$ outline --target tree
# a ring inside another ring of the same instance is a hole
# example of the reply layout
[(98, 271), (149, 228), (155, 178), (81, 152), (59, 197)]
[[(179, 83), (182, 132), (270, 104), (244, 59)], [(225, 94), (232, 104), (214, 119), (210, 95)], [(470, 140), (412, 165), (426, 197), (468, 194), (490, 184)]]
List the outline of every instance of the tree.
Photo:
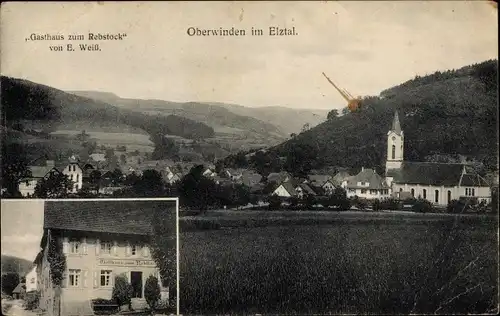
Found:
[(331, 120), (339, 116), (339, 113), (337, 109), (334, 109), (330, 111), (327, 115), (327, 119), (330, 120)]
[(85, 132), (87, 131), (83, 130), (80, 134), (76, 135), (76, 139), (80, 141), (85, 142), (90, 138), (90, 135)]
[(65, 175), (61, 173), (57, 172), (53, 172), (46, 178), (40, 180), (35, 187), (34, 193), (36, 197), (41, 198), (62, 198), (67, 196), (68, 192), (73, 189), (73, 182)]
[[(176, 226), (175, 221), (165, 215), (163, 210), (156, 210), (154, 214), (153, 231), (150, 242), (151, 246), (151, 255), (159, 270), (162, 286), (172, 289), (176, 287), (176, 241), (175, 234)], [(171, 300), (174, 297), (170, 296)]]
[(90, 173), (89, 178), (89, 184), (91, 188), (97, 192), (99, 192), (101, 182), (101, 178), (102, 176), (101, 171), (97, 170), (94, 170)]
[(270, 210), (276, 210), (280, 209), (281, 205), (282, 202), (280, 197), (274, 194), (272, 194), (268, 199), (269, 205), (270, 206), (268, 206)]
[(310, 125), (309, 123), (305, 123), (303, 126), (301, 131), (304, 132), (308, 131), (310, 129)]
[(112, 292), (112, 298), (120, 307), (127, 304), (130, 308), (131, 303), (131, 299), (133, 294), (133, 289), (130, 283), (128, 283), (127, 278), (123, 275), (118, 275), (115, 279), (114, 286)]
[(346, 107), (341, 110), (342, 115), (346, 115), (350, 113), (350, 112), (349, 108)]
[(19, 283), (20, 279), (19, 280), (19, 275), (16, 273), (4, 273), (6, 274), (2, 274), (1, 281), (1, 285), (2, 293), (4, 293), (11, 296), (13, 291)]
[(136, 194), (143, 196), (162, 196), (164, 193), (164, 188), (165, 184), (164, 183), (161, 175), (158, 171), (149, 169), (143, 172), (142, 176), (137, 179), (132, 185), (134, 190)]
[(154, 276), (150, 275), (147, 279), (145, 284), (144, 293), (145, 298), (147, 303), (148, 304), (151, 311), (153, 312), (155, 311), (161, 297), (161, 293), (158, 279)]
[(123, 165), (125, 165), (127, 161), (126, 156), (125, 154), (121, 154), (120, 157), (120, 163)]
[(23, 146), (17, 143), (6, 144), (5, 141), (2, 141), (1, 164), (2, 165), (1, 172), (1, 187), (6, 189), (5, 195), (13, 197), (20, 196), (18, 184), (21, 179), (31, 177), (31, 172), (29, 168), (25, 150)]

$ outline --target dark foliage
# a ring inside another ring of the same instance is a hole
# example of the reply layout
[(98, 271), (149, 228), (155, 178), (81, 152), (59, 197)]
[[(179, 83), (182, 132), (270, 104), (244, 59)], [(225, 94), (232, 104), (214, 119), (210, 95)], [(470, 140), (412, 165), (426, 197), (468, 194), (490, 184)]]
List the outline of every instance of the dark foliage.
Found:
[(3, 197), (16, 197), (20, 196), (18, 189), (18, 184), (21, 179), (31, 176), (31, 172), (28, 168), (28, 163), (24, 147), (22, 145), (15, 143), (6, 144), (5, 139), (2, 139), (2, 151), (0, 159), (1, 159), (1, 175), (0, 179), (1, 181), (0, 186), (6, 190)]
[(16, 273), (4, 273), (6, 274), (2, 274), (1, 281), (2, 294), (3, 293), (4, 293), (11, 296), (13, 291), (19, 283), (20, 282), (19, 275)]
[(34, 195), (39, 198), (62, 198), (66, 197), (73, 186), (73, 182), (68, 178), (68, 176), (61, 173), (51, 173), (48, 177), (40, 180), (35, 186)]

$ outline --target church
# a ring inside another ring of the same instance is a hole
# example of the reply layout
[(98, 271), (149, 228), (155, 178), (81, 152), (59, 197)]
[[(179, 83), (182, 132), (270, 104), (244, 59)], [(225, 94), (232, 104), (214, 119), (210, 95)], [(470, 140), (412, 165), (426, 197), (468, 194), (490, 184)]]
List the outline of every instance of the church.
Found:
[(411, 197), (425, 199), (437, 206), (446, 206), (452, 200), (457, 200), (461, 198), (475, 198), (480, 202), (490, 203), (491, 199), (491, 189), (486, 180), (476, 173), (472, 167), (463, 163), (408, 162), (410, 161), (404, 161), (404, 133), (401, 127), (398, 114), (396, 110), (391, 128), (387, 135), (386, 183), (391, 187), (392, 196), (396, 198)]

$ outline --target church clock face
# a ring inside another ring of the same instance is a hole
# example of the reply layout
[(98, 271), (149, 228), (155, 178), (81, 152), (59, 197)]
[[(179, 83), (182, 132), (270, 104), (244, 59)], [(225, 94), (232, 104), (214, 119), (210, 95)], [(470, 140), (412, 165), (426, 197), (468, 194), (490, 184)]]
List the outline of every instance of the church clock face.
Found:
[(394, 141), (397, 139), (395, 138), (397, 137), (393, 136), (392, 139)]

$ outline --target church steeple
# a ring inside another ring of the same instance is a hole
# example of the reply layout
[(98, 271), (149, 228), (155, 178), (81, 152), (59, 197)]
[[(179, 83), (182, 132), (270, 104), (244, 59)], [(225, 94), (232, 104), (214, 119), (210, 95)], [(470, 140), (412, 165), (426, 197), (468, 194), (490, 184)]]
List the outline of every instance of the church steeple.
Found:
[(400, 124), (399, 119), (398, 111), (396, 109), (392, 124), (391, 132), (392, 131), (398, 135), (401, 135), (402, 132)]
[(401, 166), (403, 161), (404, 139), (404, 134), (401, 128), (398, 112), (396, 111), (393, 119), (391, 128), (387, 134), (387, 151), (386, 168), (386, 172), (391, 169), (399, 169)]

